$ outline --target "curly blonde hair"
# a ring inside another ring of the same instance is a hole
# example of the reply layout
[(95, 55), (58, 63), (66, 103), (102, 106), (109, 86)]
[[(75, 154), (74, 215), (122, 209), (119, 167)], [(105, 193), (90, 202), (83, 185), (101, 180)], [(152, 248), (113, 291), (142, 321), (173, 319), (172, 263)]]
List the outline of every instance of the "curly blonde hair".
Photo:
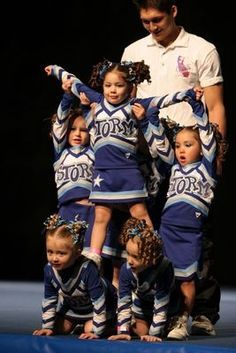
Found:
[(141, 220), (133, 217), (130, 217), (124, 224), (121, 230), (120, 239), (121, 244), (125, 246), (130, 239), (137, 243), (138, 247), (138, 255), (144, 265), (155, 265), (162, 254), (162, 248), (163, 244), (161, 239), (157, 233), (147, 224), (145, 220)]

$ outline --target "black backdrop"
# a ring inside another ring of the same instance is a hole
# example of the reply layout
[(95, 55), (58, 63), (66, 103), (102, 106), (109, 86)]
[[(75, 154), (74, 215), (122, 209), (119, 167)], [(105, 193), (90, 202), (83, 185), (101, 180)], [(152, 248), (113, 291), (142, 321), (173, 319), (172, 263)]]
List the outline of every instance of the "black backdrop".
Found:
[[(3, 60), (1, 75), (2, 89), (1, 100), (2, 150), (1, 157), (2, 162), (1, 233), (2, 241), (0, 263), (0, 279), (17, 280), (42, 280), (45, 258), (44, 239), (41, 234), (42, 224), (46, 217), (56, 210), (56, 198), (52, 166), (52, 150), (51, 141), (48, 136), (49, 126), (48, 117), (55, 112), (61, 96), (60, 84), (46, 77), (43, 71), (45, 65), (56, 63), (77, 74), (86, 82), (89, 76), (92, 65), (105, 58), (119, 62), (124, 46), (146, 34), (139, 22), (135, 7), (130, 0), (111, 1), (107, 0), (82, 2), (68, 0), (63, 6), (54, 0), (40, 0), (27, 5), (21, 1), (17, 4), (7, 3), (5, 11), (2, 15), (9, 24), (1, 27), (1, 56)], [(236, 285), (236, 278), (234, 260), (235, 256), (234, 203), (235, 197), (233, 168), (234, 152), (235, 109), (233, 92), (233, 73), (234, 69), (232, 51), (233, 27), (228, 8), (218, 7), (214, 1), (181, 0), (178, 20), (187, 30), (204, 37), (216, 45), (220, 54), (225, 82), (225, 102), (228, 118), (230, 147), (225, 165), (223, 179), (219, 187), (213, 218), (213, 224), (217, 278), (222, 285)]]

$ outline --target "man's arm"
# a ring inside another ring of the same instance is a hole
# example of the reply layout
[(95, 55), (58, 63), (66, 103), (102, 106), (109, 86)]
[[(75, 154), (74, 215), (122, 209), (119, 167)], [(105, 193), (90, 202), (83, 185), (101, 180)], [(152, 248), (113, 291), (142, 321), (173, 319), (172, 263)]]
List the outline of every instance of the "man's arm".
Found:
[(204, 95), (208, 113), (209, 121), (212, 123), (216, 123), (223, 138), (226, 138), (227, 129), (225, 108), (223, 100), (223, 85), (224, 84), (221, 83), (207, 87), (204, 87)]

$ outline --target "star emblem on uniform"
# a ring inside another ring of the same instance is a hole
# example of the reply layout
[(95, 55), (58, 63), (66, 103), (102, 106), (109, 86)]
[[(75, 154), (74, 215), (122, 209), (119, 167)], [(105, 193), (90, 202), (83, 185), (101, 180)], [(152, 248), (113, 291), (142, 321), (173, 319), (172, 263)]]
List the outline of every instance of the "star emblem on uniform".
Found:
[(105, 180), (101, 178), (100, 177), (99, 173), (96, 178), (94, 180), (94, 186), (96, 186), (100, 187), (100, 185), (101, 181)]

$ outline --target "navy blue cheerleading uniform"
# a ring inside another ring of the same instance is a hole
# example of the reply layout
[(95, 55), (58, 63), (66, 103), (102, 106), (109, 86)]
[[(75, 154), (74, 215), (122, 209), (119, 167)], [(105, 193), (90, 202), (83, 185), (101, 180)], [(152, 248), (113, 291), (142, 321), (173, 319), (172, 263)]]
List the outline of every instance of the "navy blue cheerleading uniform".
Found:
[[(190, 280), (196, 276), (201, 267), (202, 248), (203, 226), (208, 215), (209, 209), (212, 202), (217, 181), (216, 176), (216, 143), (213, 130), (210, 124), (202, 102), (195, 99), (195, 92), (192, 90), (188, 90), (183, 97), (192, 107), (194, 116), (197, 121), (197, 125), (202, 146), (202, 158), (198, 161), (182, 167), (177, 160), (173, 161), (166, 202), (162, 212), (161, 223), (159, 232), (164, 242), (164, 253), (172, 262), (174, 266), (176, 278), (182, 281)], [(150, 148), (157, 147), (149, 142)]]
[[(136, 318), (142, 319), (150, 323), (149, 335), (161, 337), (163, 335), (163, 331), (166, 324), (170, 296), (174, 280), (174, 271), (171, 262), (166, 258), (162, 257), (156, 265), (150, 266), (138, 274), (134, 273), (128, 263), (124, 263), (121, 268), (120, 274), (118, 300), (118, 334), (130, 334), (130, 331), (133, 317)], [(160, 266), (164, 266), (162, 270), (158, 273)]]
[[(109, 103), (104, 96), (85, 85), (77, 78), (56, 65), (52, 65), (52, 74), (61, 80), (64, 77), (74, 77), (74, 81), (72, 85), (72, 92), (78, 97), (80, 92), (84, 92), (90, 101), (97, 103), (96, 108), (91, 110), (86, 117), (87, 125), (91, 132), (95, 157), (94, 174), (93, 179), (92, 190), (90, 196), (91, 202), (114, 203), (120, 203), (141, 202), (147, 199), (148, 193), (146, 189), (145, 180), (139, 168), (137, 154), (138, 123), (132, 112), (132, 105), (136, 102), (142, 104), (146, 110), (156, 107), (161, 108), (173, 104), (173, 95), (168, 95), (161, 97), (152, 97), (144, 99), (132, 98), (125, 101), (117, 106)], [(179, 93), (180, 97), (183, 94)]]
[(89, 247), (91, 236), (91, 232), (94, 219), (94, 206), (79, 203), (80, 200), (84, 199), (88, 199), (92, 188), (92, 180), (94, 160), (94, 153), (91, 147), (82, 145), (76, 146), (69, 146), (67, 142), (68, 127), (69, 121), (69, 114), (75, 100), (75, 95), (64, 93), (57, 110), (56, 120), (53, 125), (52, 130), (52, 135), (54, 150), (54, 163), (55, 181), (57, 189), (58, 207), (58, 214), (64, 219), (68, 221), (74, 220), (75, 216), (78, 215), (81, 219), (86, 221), (89, 225), (85, 235), (85, 245)]
[(92, 332), (99, 336), (103, 335), (108, 320), (114, 319), (116, 314), (117, 302), (117, 297), (116, 290), (109, 281), (101, 277), (95, 264), (91, 261), (81, 256), (72, 266), (64, 270), (60, 271), (55, 270), (49, 263), (45, 265), (44, 272), (44, 298), (42, 304), (42, 328), (53, 329), (57, 315), (61, 315), (77, 324), (83, 324), (89, 320), (93, 320), (93, 325)]
[[(85, 233), (84, 250), (88, 250), (90, 246), (92, 228), (94, 223), (95, 213), (95, 209), (94, 205), (84, 204), (80, 203), (80, 200), (89, 198), (92, 186), (94, 163), (95, 158), (93, 149), (89, 146), (77, 145), (79, 146), (69, 146), (67, 142), (68, 127), (69, 121), (69, 114), (76, 98), (75, 95), (64, 93), (57, 110), (57, 116), (52, 128), (52, 135), (54, 150), (54, 163), (55, 181), (57, 189), (58, 205), (58, 214), (65, 220), (69, 221), (74, 220), (76, 216), (88, 223), (88, 228)], [(122, 247), (118, 242), (117, 230), (112, 220), (107, 232), (107, 236), (103, 248), (102, 255), (106, 257), (124, 257), (125, 255)]]

